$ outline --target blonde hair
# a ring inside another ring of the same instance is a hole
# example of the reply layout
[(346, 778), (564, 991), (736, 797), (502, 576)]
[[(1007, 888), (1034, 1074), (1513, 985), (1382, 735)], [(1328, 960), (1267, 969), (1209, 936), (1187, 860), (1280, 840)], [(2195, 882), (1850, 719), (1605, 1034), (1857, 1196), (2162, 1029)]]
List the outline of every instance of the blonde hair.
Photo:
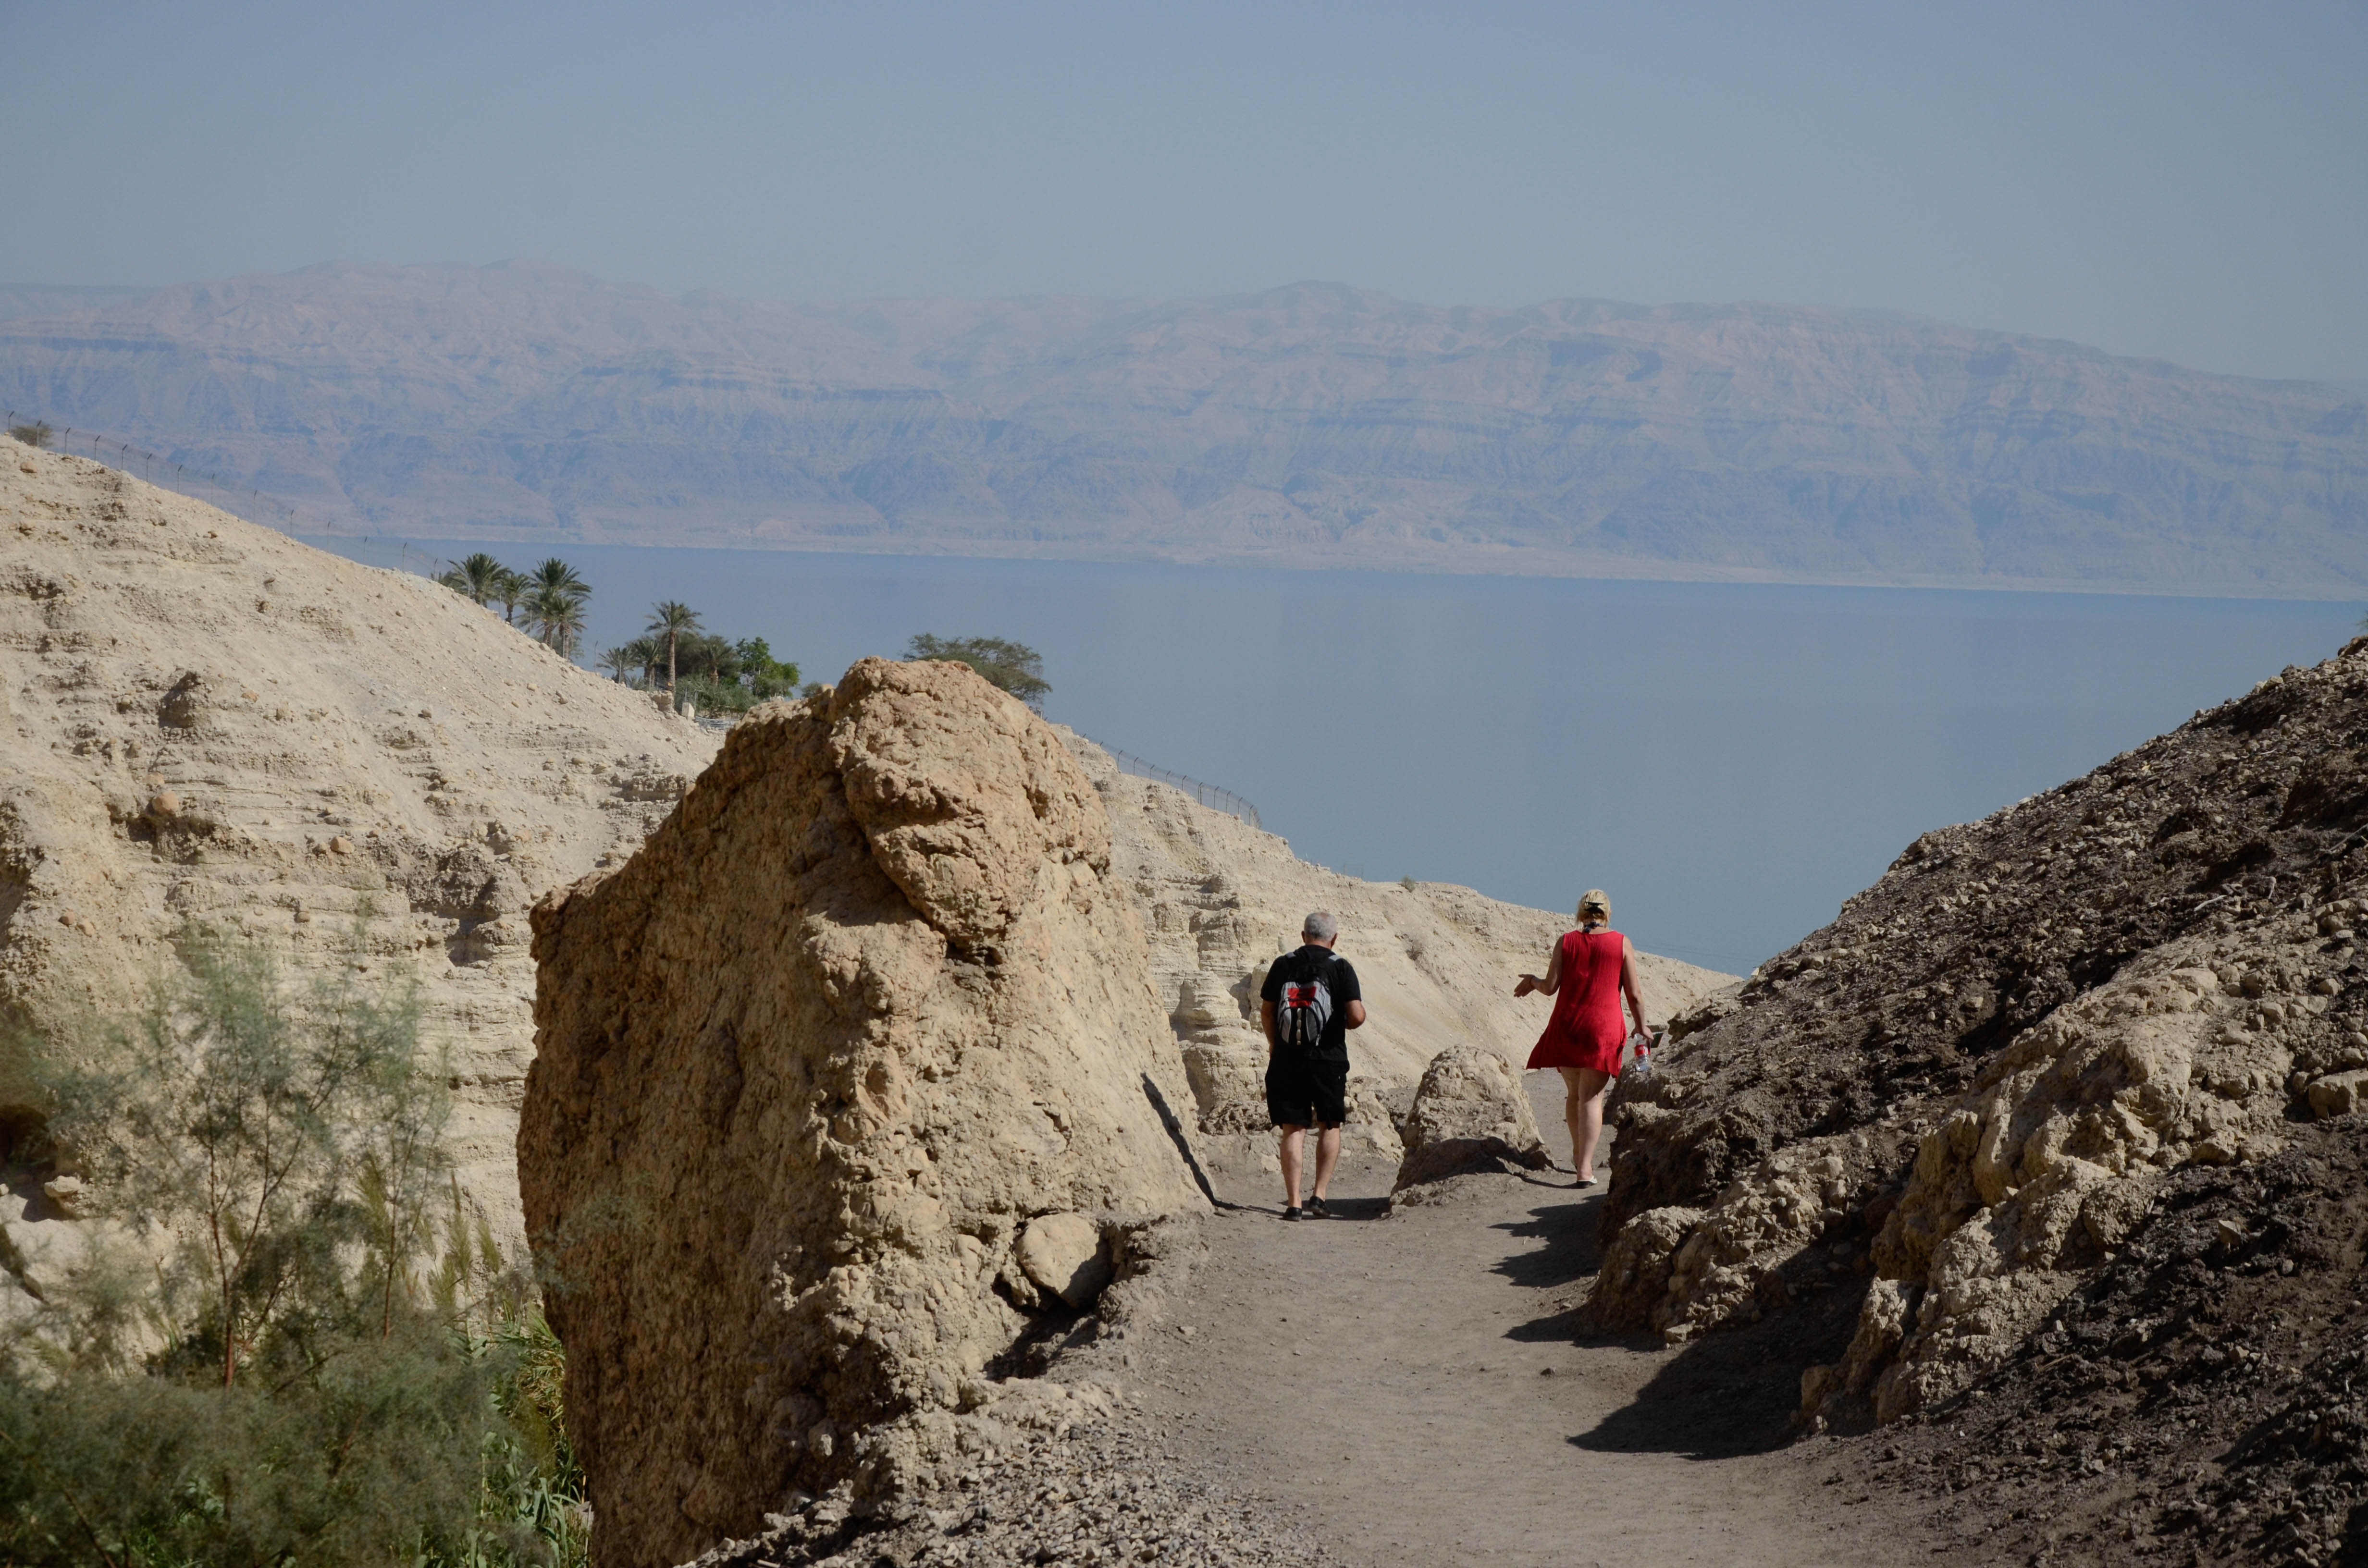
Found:
[(1604, 924), (1609, 925), (1611, 909), (1608, 894), (1599, 889), (1590, 889), (1582, 894), (1576, 912), (1578, 924), (1584, 926), (1589, 923), (1589, 911), (1595, 911)]

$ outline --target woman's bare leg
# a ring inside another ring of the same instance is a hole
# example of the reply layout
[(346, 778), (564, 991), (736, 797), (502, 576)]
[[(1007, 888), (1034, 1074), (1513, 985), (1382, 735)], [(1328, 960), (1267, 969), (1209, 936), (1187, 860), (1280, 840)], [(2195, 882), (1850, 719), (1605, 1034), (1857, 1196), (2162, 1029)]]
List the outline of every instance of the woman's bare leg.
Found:
[(1601, 1133), (1604, 1092), (1611, 1077), (1594, 1069), (1564, 1067), (1559, 1070), (1566, 1085), (1565, 1119), (1572, 1138), (1574, 1164), (1578, 1180), (1583, 1183), (1593, 1180), (1594, 1153)]
[(1577, 1163), (1581, 1141), (1582, 1124), (1580, 1093), (1580, 1069), (1566, 1066), (1557, 1069), (1565, 1085), (1565, 1123), (1569, 1132), (1575, 1168)]

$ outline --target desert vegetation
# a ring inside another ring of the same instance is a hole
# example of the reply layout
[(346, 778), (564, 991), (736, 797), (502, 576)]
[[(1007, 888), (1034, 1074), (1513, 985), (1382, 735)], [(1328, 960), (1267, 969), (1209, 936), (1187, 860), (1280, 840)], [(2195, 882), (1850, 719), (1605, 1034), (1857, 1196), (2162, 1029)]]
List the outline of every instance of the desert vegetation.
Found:
[(545, 559), (528, 574), (513, 571), (489, 553), (479, 551), (450, 566), (436, 580), (480, 606), (502, 605), (505, 619), (564, 654), (574, 654), (585, 626), (585, 610), (592, 593), (589, 585), (574, 566), (556, 557)]
[(614, 679), (631, 686), (672, 691), (679, 704), (690, 704), (701, 712), (741, 713), (762, 701), (797, 692), (802, 674), (796, 663), (776, 660), (765, 638), (746, 638), (734, 641), (706, 631), (701, 614), (677, 600), (655, 605), (644, 635), (604, 651), (599, 662)]
[(1043, 676), (1042, 654), (1026, 644), (991, 637), (944, 638), (922, 632), (909, 639), (907, 659), (949, 661), (967, 666), (1001, 689), (1041, 710), (1042, 700), (1053, 689)]
[(55, 436), (55, 430), (45, 421), (37, 420), (29, 423), (11, 424), (6, 432), (11, 437), (27, 446), (37, 449), (48, 449)]
[(423, 1031), (420, 1000), (406, 985), (365, 986), (356, 971), (294, 986), (258, 948), (192, 929), (178, 943), (184, 962), (126, 1018), (9, 1042), (11, 1078), (38, 1085), (43, 1116), (18, 1124), (11, 1176), (38, 1185), (53, 1216), (80, 1221), (45, 1255), (6, 1260), (39, 1293), (0, 1332), (0, 1558), (12, 1563), (228, 1564), (351, 1562), (490, 1564), (580, 1562), (587, 1525), (559, 1407), (559, 1347), (537, 1308), (533, 1279), (464, 1209), (445, 1149), (448, 1068)]

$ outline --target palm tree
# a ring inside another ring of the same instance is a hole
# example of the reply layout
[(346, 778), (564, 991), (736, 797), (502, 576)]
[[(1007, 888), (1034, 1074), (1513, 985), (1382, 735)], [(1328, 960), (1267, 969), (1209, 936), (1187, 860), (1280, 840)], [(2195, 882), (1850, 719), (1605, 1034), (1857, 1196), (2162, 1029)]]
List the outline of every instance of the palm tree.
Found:
[(516, 625), (516, 613), (519, 605), (525, 601), (532, 586), (531, 580), (520, 574), (503, 568), (498, 584), (490, 596), (501, 601), (504, 607), (506, 621)]
[(564, 653), (571, 653), (585, 623), (582, 597), (537, 583), (529, 588), (525, 599), (526, 629), (546, 644)]
[(617, 683), (627, 683), (629, 676), (644, 671), (644, 665), (640, 651), (632, 643), (607, 648), (599, 657), (599, 666), (607, 671)]
[(535, 586), (570, 595), (580, 600), (589, 599), (591, 589), (575, 568), (558, 558), (548, 558), (538, 564), (529, 577)]
[(619, 651), (632, 661), (632, 665), (646, 682), (655, 679), (655, 673), (663, 659), (663, 645), (654, 637), (645, 635), (630, 640)]
[(499, 596), (503, 577), (507, 571), (497, 560), (487, 553), (479, 551), (456, 563), (438, 578), (439, 582), (479, 606), (484, 606)]
[(677, 676), (677, 658), (678, 641), (685, 634), (702, 630), (700, 615), (686, 605), (677, 601), (664, 601), (655, 606), (652, 616), (646, 629), (653, 636), (663, 636), (665, 640), (667, 673), (667, 690), (671, 694), (676, 688)]

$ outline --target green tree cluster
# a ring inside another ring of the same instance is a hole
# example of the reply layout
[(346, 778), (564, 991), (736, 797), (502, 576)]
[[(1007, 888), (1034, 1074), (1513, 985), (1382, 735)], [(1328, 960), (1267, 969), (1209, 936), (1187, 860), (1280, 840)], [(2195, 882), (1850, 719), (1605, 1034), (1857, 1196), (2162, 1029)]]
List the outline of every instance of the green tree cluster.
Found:
[(997, 687), (1039, 710), (1052, 687), (1043, 676), (1042, 656), (1030, 646), (993, 637), (942, 638), (929, 634), (916, 634), (909, 641), (907, 657), (911, 660), (941, 660), (963, 664)]
[(572, 654), (580, 642), (591, 588), (576, 569), (559, 558), (547, 558), (525, 574), (508, 568), (493, 556), (480, 551), (455, 563), (436, 580), (480, 606), (501, 603), (506, 619), (564, 654)]
[(185, 966), (129, 1021), (27, 1047), (46, 1086), (48, 1123), (15, 1158), (72, 1162), (85, 1180), (90, 1252), (70, 1274), (46, 1279), (38, 1310), (0, 1328), (0, 1561), (21, 1564), (574, 1563), (585, 1558), (582, 1481), (564, 1441), (556, 1382), (557, 1346), (532, 1304), (527, 1278), (463, 1213), (445, 1151), (447, 1065), (422, 1043), (419, 1001), (409, 989), (365, 991), (352, 976), (291, 988), (258, 950), (198, 932), (184, 934)]
[(620, 682), (672, 690), (679, 702), (694, 703), (701, 711), (745, 711), (763, 700), (796, 693), (802, 675), (796, 663), (776, 660), (764, 638), (732, 640), (706, 631), (700, 613), (675, 600), (655, 606), (644, 635), (603, 652), (601, 665)]

